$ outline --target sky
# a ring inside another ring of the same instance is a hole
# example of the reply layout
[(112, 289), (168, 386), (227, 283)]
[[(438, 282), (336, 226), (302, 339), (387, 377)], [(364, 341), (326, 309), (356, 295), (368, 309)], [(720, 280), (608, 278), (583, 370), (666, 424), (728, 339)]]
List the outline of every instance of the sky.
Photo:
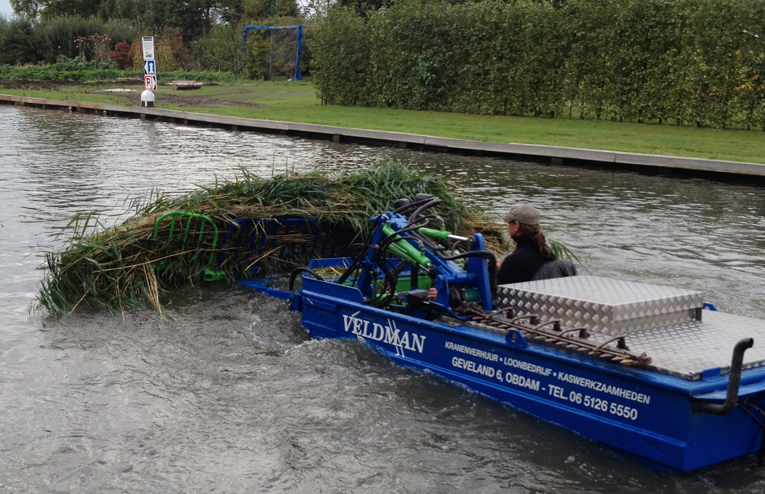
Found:
[(10, 5), (10, 1), (8, 0), (0, 0), (0, 15), (4, 15), (7, 19), (8, 18), (13, 15), (13, 11)]

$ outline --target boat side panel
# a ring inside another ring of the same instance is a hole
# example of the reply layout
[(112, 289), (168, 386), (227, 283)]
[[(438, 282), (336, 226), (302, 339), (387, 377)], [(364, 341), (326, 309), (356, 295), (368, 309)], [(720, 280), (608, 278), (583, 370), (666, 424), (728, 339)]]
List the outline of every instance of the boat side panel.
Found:
[[(687, 470), (701, 467), (722, 461), (716, 458), (733, 458), (758, 451), (763, 437), (763, 432), (741, 409), (736, 409), (728, 415), (720, 416), (703, 413), (692, 413), (689, 419), (690, 424), (688, 441), (690, 454), (686, 457)], [(758, 405), (762, 408), (764, 400), (760, 397)]]
[(303, 291), (303, 324), (316, 338), (357, 338), (369, 342), (401, 364), (430, 371), (545, 420), (562, 425), (585, 436), (657, 461), (681, 470), (689, 470), (753, 452), (760, 443), (747, 427), (741, 428), (739, 417), (700, 416), (691, 412), (690, 393), (675, 392), (647, 383), (619, 379), (617, 374), (570, 365), (566, 360), (551, 357), (555, 352), (536, 350), (523, 344), (506, 343), (490, 344), (461, 336), (456, 331), (440, 331), (433, 324), (390, 312), (373, 311), (362, 305), (333, 297), (324, 297), (320, 293)]

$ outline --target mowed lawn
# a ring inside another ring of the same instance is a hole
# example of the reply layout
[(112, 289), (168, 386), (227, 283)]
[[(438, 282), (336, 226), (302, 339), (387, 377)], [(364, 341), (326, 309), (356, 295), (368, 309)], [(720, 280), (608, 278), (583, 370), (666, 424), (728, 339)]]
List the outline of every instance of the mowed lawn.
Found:
[[(559, 118), (541, 118), (479, 115), (408, 110), (322, 105), (311, 82), (260, 82), (212, 84), (194, 91), (180, 91), (163, 85), (156, 93), (157, 107), (229, 116), (300, 122), (354, 128), (392, 131), (491, 142), (534, 144), (706, 158), (747, 162), (765, 163), (765, 135), (764, 131), (725, 130), (667, 125), (625, 123)], [(6, 89), (0, 80), (0, 93), (63, 100), (71, 100), (126, 105), (140, 105), (140, 86), (115, 84), (113, 88), (132, 88), (132, 93), (111, 93), (108, 86), (77, 85), (60, 87), (54, 90), (34, 89), (36, 83), (30, 82), (27, 89)]]

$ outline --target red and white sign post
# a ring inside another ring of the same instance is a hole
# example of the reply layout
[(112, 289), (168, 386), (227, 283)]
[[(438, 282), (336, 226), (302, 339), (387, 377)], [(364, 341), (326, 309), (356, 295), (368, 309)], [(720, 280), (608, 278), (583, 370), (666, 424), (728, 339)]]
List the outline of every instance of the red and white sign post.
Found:
[(153, 93), (157, 87), (157, 76), (153, 37), (149, 36), (142, 38), (142, 42), (144, 66), (144, 74), (145, 90), (141, 96), (141, 107), (155, 107), (155, 97)]
[(145, 86), (145, 90), (152, 91), (156, 90), (156, 76), (146, 75), (144, 76)]

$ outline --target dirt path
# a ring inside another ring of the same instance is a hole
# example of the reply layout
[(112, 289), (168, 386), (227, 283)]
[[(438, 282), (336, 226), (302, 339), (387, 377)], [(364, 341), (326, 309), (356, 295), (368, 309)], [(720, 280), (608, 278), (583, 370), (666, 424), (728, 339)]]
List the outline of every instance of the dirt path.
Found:
[[(53, 91), (71, 87), (84, 88), (86, 93), (108, 94), (116, 99), (116, 104), (127, 104), (140, 106), (140, 95), (143, 90), (143, 81), (139, 79), (126, 79), (117, 82), (107, 81), (84, 83), (73, 81), (44, 81), (6, 80), (0, 81), (0, 88), (23, 90), (34, 90)], [(262, 105), (240, 101), (224, 100), (197, 93), (192, 90), (178, 90), (171, 93), (163, 91), (157, 96), (164, 102), (176, 105), (180, 107), (201, 107), (232, 106), (252, 108), (262, 108)], [(112, 88), (120, 88), (131, 89), (131, 92), (111, 92), (107, 90)], [(209, 83), (205, 85), (215, 85)]]
[(105, 81), (85, 83), (74, 81), (63, 81), (59, 80), (41, 81), (15, 80), (4, 80), (0, 81), (0, 86), (9, 89), (51, 90), (58, 90), (65, 87), (73, 87), (75, 86), (87, 88), (91, 88), (95, 91), (100, 89), (118, 86), (122, 87), (129, 86), (143, 86), (143, 81), (138, 79), (127, 79), (116, 82), (110, 81)]

